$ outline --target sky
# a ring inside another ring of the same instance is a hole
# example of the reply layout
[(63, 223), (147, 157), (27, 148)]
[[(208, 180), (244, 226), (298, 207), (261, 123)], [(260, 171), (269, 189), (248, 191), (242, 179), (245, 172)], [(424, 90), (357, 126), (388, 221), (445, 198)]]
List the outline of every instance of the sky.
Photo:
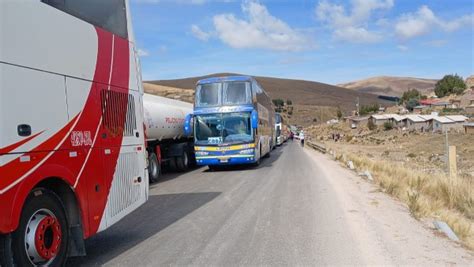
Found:
[(318, 0), (130, 0), (134, 32), (142, 66), (143, 80), (152, 80), (182, 78), (224, 72), (240, 73), (249, 75), (299, 79), (335, 84), (384, 75), (441, 79), (446, 74), (456, 73), (464, 77), (474, 74), (474, 1), (469, 0)]

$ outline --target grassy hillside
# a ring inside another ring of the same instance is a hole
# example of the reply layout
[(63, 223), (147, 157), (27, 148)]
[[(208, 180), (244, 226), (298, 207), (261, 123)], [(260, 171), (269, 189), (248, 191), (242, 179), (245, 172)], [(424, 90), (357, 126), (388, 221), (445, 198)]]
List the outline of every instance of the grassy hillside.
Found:
[(382, 76), (360, 80), (337, 85), (345, 88), (355, 90), (361, 92), (369, 93), (379, 95), (397, 96), (401, 96), (404, 92), (410, 89), (414, 88), (425, 94), (430, 95), (428, 94), (433, 93), (435, 85), (438, 80), (432, 79), (427, 79), (407, 77), (400, 77)]

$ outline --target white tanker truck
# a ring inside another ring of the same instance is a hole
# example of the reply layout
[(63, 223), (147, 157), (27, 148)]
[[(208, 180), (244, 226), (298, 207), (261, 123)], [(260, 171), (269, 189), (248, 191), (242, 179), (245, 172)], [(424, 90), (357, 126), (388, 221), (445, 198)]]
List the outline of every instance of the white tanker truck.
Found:
[(149, 164), (149, 176), (150, 182), (156, 182), (159, 178), (161, 173), (162, 167), (167, 166), (173, 170), (184, 171), (188, 169), (190, 165), (195, 163), (193, 140), (192, 135), (186, 135), (184, 131), (184, 125), (186, 116), (193, 112), (193, 104), (158, 96), (148, 94), (144, 94), (144, 112), (145, 130), (147, 141), (147, 145)]

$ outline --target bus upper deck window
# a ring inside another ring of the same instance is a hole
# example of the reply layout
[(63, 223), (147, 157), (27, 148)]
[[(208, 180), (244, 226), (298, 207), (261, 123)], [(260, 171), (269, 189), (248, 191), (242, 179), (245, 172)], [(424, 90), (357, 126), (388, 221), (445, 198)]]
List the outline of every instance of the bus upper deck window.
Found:
[(220, 83), (209, 83), (211, 84), (206, 84), (198, 85), (196, 96), (196, 106), (215, 106), (220, 104), (220, 87), (221, 89)]
[(224, 104), (228, 105), (232, 105), (245, 104), (251, 103), (251, 96), (250, 83), (248, 82), (228, 82), (224, 84), (223, 88)]

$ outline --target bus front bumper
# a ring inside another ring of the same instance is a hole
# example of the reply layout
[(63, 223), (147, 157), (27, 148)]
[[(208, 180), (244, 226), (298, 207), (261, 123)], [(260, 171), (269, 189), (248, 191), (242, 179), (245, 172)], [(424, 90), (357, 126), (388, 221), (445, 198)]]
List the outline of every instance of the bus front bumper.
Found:
[(206, 165), (229, 165), (246, 164), (250, 164), (255, 162), (255, 156), (253, 155), (227, 155), (223, 156), (196, 156), (196, 161), (197, 165), (203, 166)]

